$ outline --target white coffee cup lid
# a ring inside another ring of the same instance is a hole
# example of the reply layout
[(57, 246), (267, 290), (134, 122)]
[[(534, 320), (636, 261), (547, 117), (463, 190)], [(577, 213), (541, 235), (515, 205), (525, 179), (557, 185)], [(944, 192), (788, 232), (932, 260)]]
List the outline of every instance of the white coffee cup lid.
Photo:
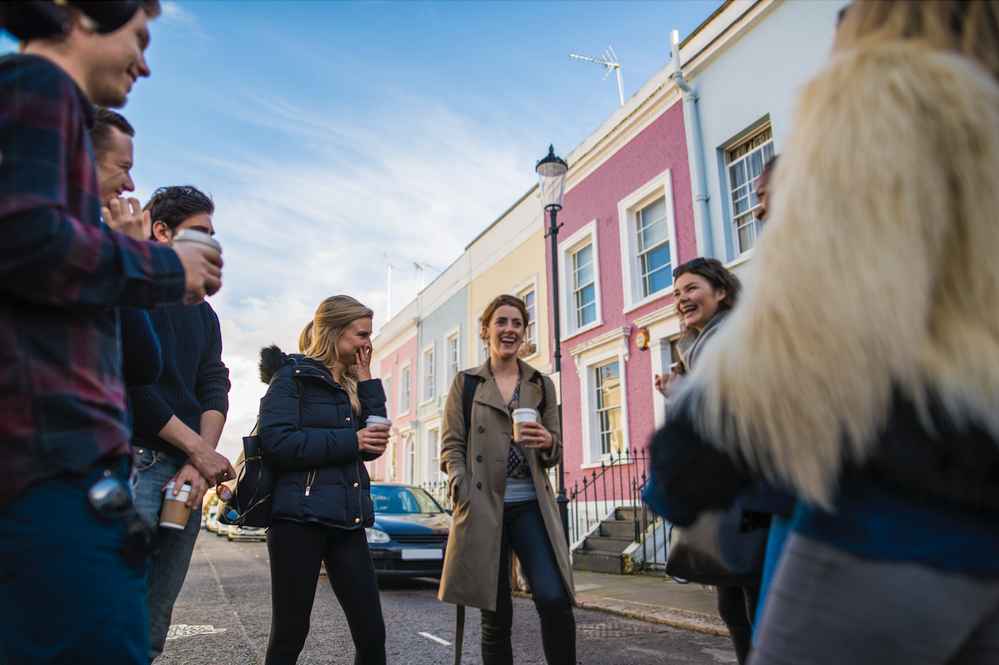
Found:
[(173, 240), (174, 243), (195, 243), (205, 245), (221, 253), (221, 246), (216, 240), (206, 233), (193, 229), (184, 229), (176, 234)]
[(537, 414), (537, 410), (533, 408), (520, 408), (516, 409), (512, 412), (514, 415), (519, 414), (526, 414), (528, 413), (536, 415)]
[[(185, 483), (180, 490), (183, 492), (190, 492), (192, 488), (191, 484)], [(167, 486), (167, 490), (171, 490), (175, 487), (176, 483), (171, 481)]]

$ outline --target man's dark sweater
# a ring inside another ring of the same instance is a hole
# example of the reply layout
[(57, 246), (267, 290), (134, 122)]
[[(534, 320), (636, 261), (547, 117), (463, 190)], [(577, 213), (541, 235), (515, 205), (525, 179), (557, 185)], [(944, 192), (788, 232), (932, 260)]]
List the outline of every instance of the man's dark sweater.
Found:
[(221, 333), (218, 317), (207, 302), (193, 308), (180, 305), (166, 306), (150, 312), (150, 318), (162, 348), (163, 369), (158, 380), (151, 385), (135, 387), (129, 391), (134, 413), (134, 431), (133, 446), (164, 452), (185, 459), (187, 454), (157, 436), (173, 415), (199, 435), (202, 413), (212, 410), (227, 414), (229, 387), (228, 370), (221, 360)]

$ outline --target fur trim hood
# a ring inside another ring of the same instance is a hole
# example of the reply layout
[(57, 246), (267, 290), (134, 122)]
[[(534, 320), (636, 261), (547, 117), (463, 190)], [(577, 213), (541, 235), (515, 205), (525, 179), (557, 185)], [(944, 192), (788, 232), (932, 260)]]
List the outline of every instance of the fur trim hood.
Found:
[(288, 362), (290, 358), (275, 345), (262, 348), (260, 354), (259, 369), (261, 381), (266, 384), (270, 384), (271, 380), (276, 372)]
[(862, 47), (837, 55), (802, 94), (793, 133), (778, 165), (767, 228), (755, 253), (753, 280), (736, 309), (699, 356), (697, 366), (679, 390), (673, 407), (688, 410), (700, 435), (747, 464), (764, 479), (786, 483), (811, 505), (830, 508), (844, 463), (868, 461), (884, 429), (896, 393), (913, 402), (926, 431), (934, 431), (929, 408), (932, 401), (960, 431), (976, 424), (999, 442), (999, 168), (999, 86), (982, 68), (954, 53), (928, 50), (924, 44), (911, 42)]

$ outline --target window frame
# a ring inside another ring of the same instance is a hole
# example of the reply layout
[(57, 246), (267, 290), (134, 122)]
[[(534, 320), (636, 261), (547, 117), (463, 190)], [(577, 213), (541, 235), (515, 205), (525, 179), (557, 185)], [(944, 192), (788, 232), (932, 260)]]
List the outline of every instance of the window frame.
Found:
[[(399, 410), (396, 416), (402, 416), (410, 414), (413, 408), (411, 387), (412, 381), (412, 360), (408, 360), (400, 367), (399, 396), (398, 404)], [(402, 411), (404, 403), (406, 408)], [(405, 397), (405, 402), (402, 398)]]
[(435, 342), (432, 342), (421, 350), (421, 356), (420, 356), (422, 368), (420, 386), (420, 407), (428, 404), (434, 400), (437, 392), (436, 387), (436, 364)]
[(628, 336), (615, 334), (615, 337), (599, 347), (585, 351), (576, 360), (580, 382), (581, 437), (583, 452), (583, 468), (592, 468), (608, 461), (609, 457), (602, 454), (599, 428), (596, 409), (596, 368), (617, 360), (619, 364), (621, 375), (622, 438), (631, 453), (635, 446), (630, 445), (627, 365), (630, 355), (627, 349)]
[[(757, 151), (762, 151), (769, 145), (771, 149), (771, 157), (776, 156), (775, 140), (772, 124), (768, 122), (748, 132), (722, 150), (722, 158), (725, 176), (726, 194), (726, 203), (729, 209), (730, 217), (728, 225), (731, 233), (733, 254), (736, 259), (750, 254), (758, 244), (758, 234), (755, 213), (759, 206), (759, 200), (742, 215), (751, 221), (744, 226), (752, 227), (753, 242), (751, 246), (745, 250), (741, 248), (739, 237), (739, 229), (735, 209), (735, 201), (731, 172), (732, 166), (737, 162), (747, 160), (751, 154)], [(760, 145), (730, 162), (730, 154), (742, 147), (751, 143), (766, 132), (770, 132), (770, 137)], [(755, 200), (755, 183), (759, 176), (759, 174), (748, 184), (750, 200)], [(768, 160), (764, 155), (764, 166)]]
[[(427, 471), (426, 482), (436, 483), (442, 481), (442, 473), (439, 468), (440, 458), (441, 428), (439, 423), (435, 423), (433, 426), (429, 426), (426, 431)], [(431, 441), (432, 435), (436, 435), (436, 444), (432, 446)]]
[[(598, 235), (597, 230), (597, 220), (593, 219), (559, 245), (560, 308), (563, 313), (561, 324), (563, 341), (599, 327), (603, 325)], [(588, 245), (593, 245), (593, 261), (596, 316), (593, 322), (581, 326), (577, 325), (577, 312), (574, 301), (575, 286), (574, 279), (574, 256)]]
[[(534, 322), (535, 326), (534, 351), (523, 356), (517, 355), (521, 360), (528, 361), (538, 357), (540, 354), (540, 318), (538, 277), (536, 272), (530, 278), (522, 282), (515, 287), (511, 291), (515, 296), (523, 300), (526, 295), (533, 292), (535, 297), (535, 317)], [(525, 337), (524, 342), (526, 343), (528, 339), (526, 332), (530, 324), (525, 329)]]
[(392, 417), (393, 397), (392, 393), (393, 381), (393, 373), (389, 372), (387, 376), (382, 378), (383, 391), (386, 397), (385, 407), (387, 416), (390, 420)]
[[(672, 271), (678, 264), (678, 255), (675, 208), (671, 175), (671, 169), (667, 169), (618, 203), (618, 217), (620, 237), (622, 277), (624, 296), (624, 308), (622, 312), (627, 313), (670, 295), (672, 291)], [(641, 263), (638, 242), (639, 213), (661, 198), (665, 199), (666, 215), (669, 237), (670, 268), (669, 286), (646, 296), (643, 291)]]
[[(624, 448), (628, 447), (627, 441), (624, 437), (623, 418), (624, 414), (623, 405), (624, 396), (622, 391), (623, 385), (623, 375), (625, 371), (625, 364), (619, 358), (611, 358), (591, 366), (587, 369), (595, 375), (593, 383), (596, 448), (601, 460), (608, 460), (615, 456), (620, 456), (624, 451), (612, 452), (604, 452), (604, 431), (601, 424), (601, 414), (615, 409), (620, 409), (622, 418), (621, 439)], [(601, 385), (600, 370), (614, 363), (618, 364), (618, 373), (620, 402), (617, 406), (601, 407), (599, 394)]]
[[(449, 388), (453, 384), (454, 379), (461, 370), (460, 331), (460, 324), (445, 333), (445, 370), (446, 381), (445, 385)], [(457, 357), (452, 358), (452, 354)]]

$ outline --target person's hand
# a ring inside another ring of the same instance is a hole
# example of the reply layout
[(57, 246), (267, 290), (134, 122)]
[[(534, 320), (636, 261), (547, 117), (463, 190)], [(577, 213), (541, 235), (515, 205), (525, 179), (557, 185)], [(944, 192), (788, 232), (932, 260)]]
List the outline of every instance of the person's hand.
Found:
[(150, 240), (151, 219), (148, 211), (143, 212), (139, 201), (134, 198), (116, 198), (111, 199), (108, 206), (101, 207), (101, 215), (107, 225), (114, 230), (137, 240)]
[(182, 244), (173, 248), (181, 262), (185, 273), (185, 305), (196, 305), (202, 303), (205, 296), (216, 293), (221, 285), (221, 276), (222, 260), (220, 254), (205, 246), (190, 244)]
[(234, 479), (236, 475), (235, 471), (227, 459), (212, 448), (206, 442), (198, 451), (190, 456), (190, 462), (211, 486), (217, 485), (227, 480)]
[[(184, 484), (191, 484), (191, 490), (185, 505), (192, 510), (196, 507), (200, 510), (203, 498), (209, 486), (209, 484), (198, 470), (188, 462), (174, 475), (170, 482), (174, 482), (175, 486), (171, 492), (174, 498), (179, 494)], [(167, 487), (165, 485), (160, 492), (168, 492)]]
[(358, 348), (355, 354), (358, 381), (366, 381), (371, 380), (370, 364), (373, 351), (373, 347), (367, 344)]
[(552, 448), (554, 439), (551, 433), (539, 423), (535, 422), (526, 422), (520, 424), (521, 439), (524, 443), (524, 447), (530, 449), (549, 450)]
[(364, 452), (383, 453), (388, 443), (390, 428), (386, 425), (372, 425), (357, 431), (357, 436), (359, 447), (359, 452)]
[(655, 375), (655, 388), (666, 397), (669, 398), (673, 391), (681, 380), (681, 376), (671, 371), (668, 375)]

